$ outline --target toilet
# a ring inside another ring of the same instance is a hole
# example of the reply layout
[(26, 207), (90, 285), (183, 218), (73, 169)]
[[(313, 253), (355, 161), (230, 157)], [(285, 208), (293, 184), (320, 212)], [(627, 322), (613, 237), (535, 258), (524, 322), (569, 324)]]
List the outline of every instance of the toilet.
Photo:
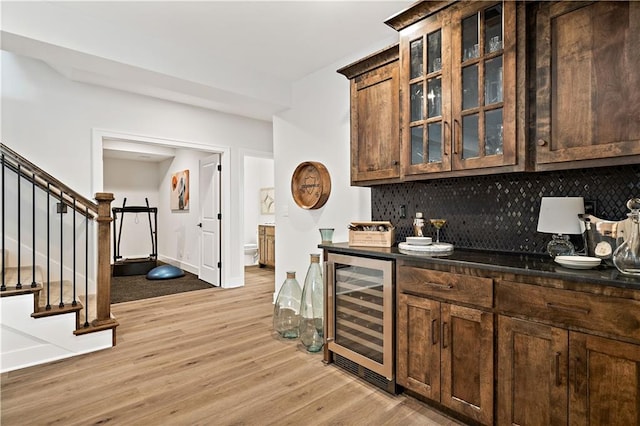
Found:
[(245, 244), (244, 247), (244, 255), (245, 259), (244, 264), (246, 266), (256, 265), (258, 258), (258, 249), (257, 244)]

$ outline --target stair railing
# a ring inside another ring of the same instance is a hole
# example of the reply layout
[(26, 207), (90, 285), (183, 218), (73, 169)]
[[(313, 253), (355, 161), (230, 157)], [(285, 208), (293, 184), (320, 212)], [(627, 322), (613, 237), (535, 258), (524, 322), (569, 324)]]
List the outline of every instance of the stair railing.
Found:
[[(59, 291), (59, 310), (65, 309), (63, 282), (70, 274), (73, 292), (70, 302), (71, 306), (77, 306), (77, 278), (84, 273), (84, 319), (83, 328), (96, 327), (104, 329), (118, 324), (111, 316), (110, 305), (111, 270), (110, 261), (110, 242), (111, 204), (114, 198), (112, 193), (96, 193), (94, 202), (84, 197), (5, 145), (0, 142), (0, 152), (2, 167), (2, 206), (1, 210), (2, 232), (2, 255), (5, 256), (9, 237), (13, 238), (18, 265), (16, 282), (7, 283), (6, 262), (2, 261), (2, 280), (0, 291), (19, 290), (26, 284), (36, 288), (36, 269), (42, 268), (46, 277), (43, 285), (46, 289), (47, 298), (45, 310), (55, 309), (50, 302), (53, 291)], [(96, 301), (96, 312), (90, 312), (89, 304), (91, 264), (89, 254), (89, 240), (96, 237), (97, 253), (94, 278)], [(22, 271), (23, 251), (31, 250), (31, 283), (23, 283)], [(84, 244), (84, 271), (77, 267), (77, 244)], [(24, 221), (31, 218), (30, 241), (23, 241)], [(72, 244), (65, 244), (65, 227), (70, 227)], [(25, 185), (31, 187), (31, 200), (23, 195), (22, 189)], [(59, 235), (54, 234), (51, 229), (51, 222), (56, 220), (59, 227)], [(70, 208), (72, 213), (71, 224), (65, 223), (64, 216)], [(57, 200), (57, 214), (52, 214), (51, 199)], [(59, 270), (53, 270), (52, 262), (59, 262)], [(31, 216), (22, 210), (31, 207)], [(42, 206), (42, 197), (46, 197), (46, 207)], [(9, 214), (13, 218), (12, 223), (7, 223)], [(58, 280), (54, 281), (53, 274), (59, 274)], [(81, 224), (76, 221), (77, 216), (82, 217)], [(93, 222), (97, 224), (97, 231), (92, 227)]]

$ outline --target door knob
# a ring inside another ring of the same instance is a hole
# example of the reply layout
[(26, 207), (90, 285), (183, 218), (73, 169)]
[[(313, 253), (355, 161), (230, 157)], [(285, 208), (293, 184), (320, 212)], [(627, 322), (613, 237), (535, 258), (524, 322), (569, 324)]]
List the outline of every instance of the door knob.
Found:
[(198, 223), (197, 226), (201, 228), (202, 228), (202, 223)]

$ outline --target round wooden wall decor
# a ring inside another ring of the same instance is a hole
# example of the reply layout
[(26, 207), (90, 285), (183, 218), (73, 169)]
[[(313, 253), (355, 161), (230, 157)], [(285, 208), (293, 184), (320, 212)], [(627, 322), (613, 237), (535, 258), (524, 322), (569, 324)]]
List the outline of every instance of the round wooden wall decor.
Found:
[(328, 199), (331, 191), (331, 182), (329, 173), (325, 166), (318, 162), (303, 162), (298, 165), (293, 174), (291, 182), (291, 193), (297, 205), (305, 209), (317, 209), (323, 206)]

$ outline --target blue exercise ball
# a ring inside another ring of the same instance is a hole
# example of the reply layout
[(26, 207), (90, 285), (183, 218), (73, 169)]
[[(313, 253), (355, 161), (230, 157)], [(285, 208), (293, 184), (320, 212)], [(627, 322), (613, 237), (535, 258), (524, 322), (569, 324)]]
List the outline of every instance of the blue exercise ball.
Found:
[(185, 274), (183, 270), (177, 267), (172, 265), (166, 264), (154, 268), (147, 273), (146, 278), (150, 280), (162, 280), (167, 279), (178, 278), (184, 276)]

